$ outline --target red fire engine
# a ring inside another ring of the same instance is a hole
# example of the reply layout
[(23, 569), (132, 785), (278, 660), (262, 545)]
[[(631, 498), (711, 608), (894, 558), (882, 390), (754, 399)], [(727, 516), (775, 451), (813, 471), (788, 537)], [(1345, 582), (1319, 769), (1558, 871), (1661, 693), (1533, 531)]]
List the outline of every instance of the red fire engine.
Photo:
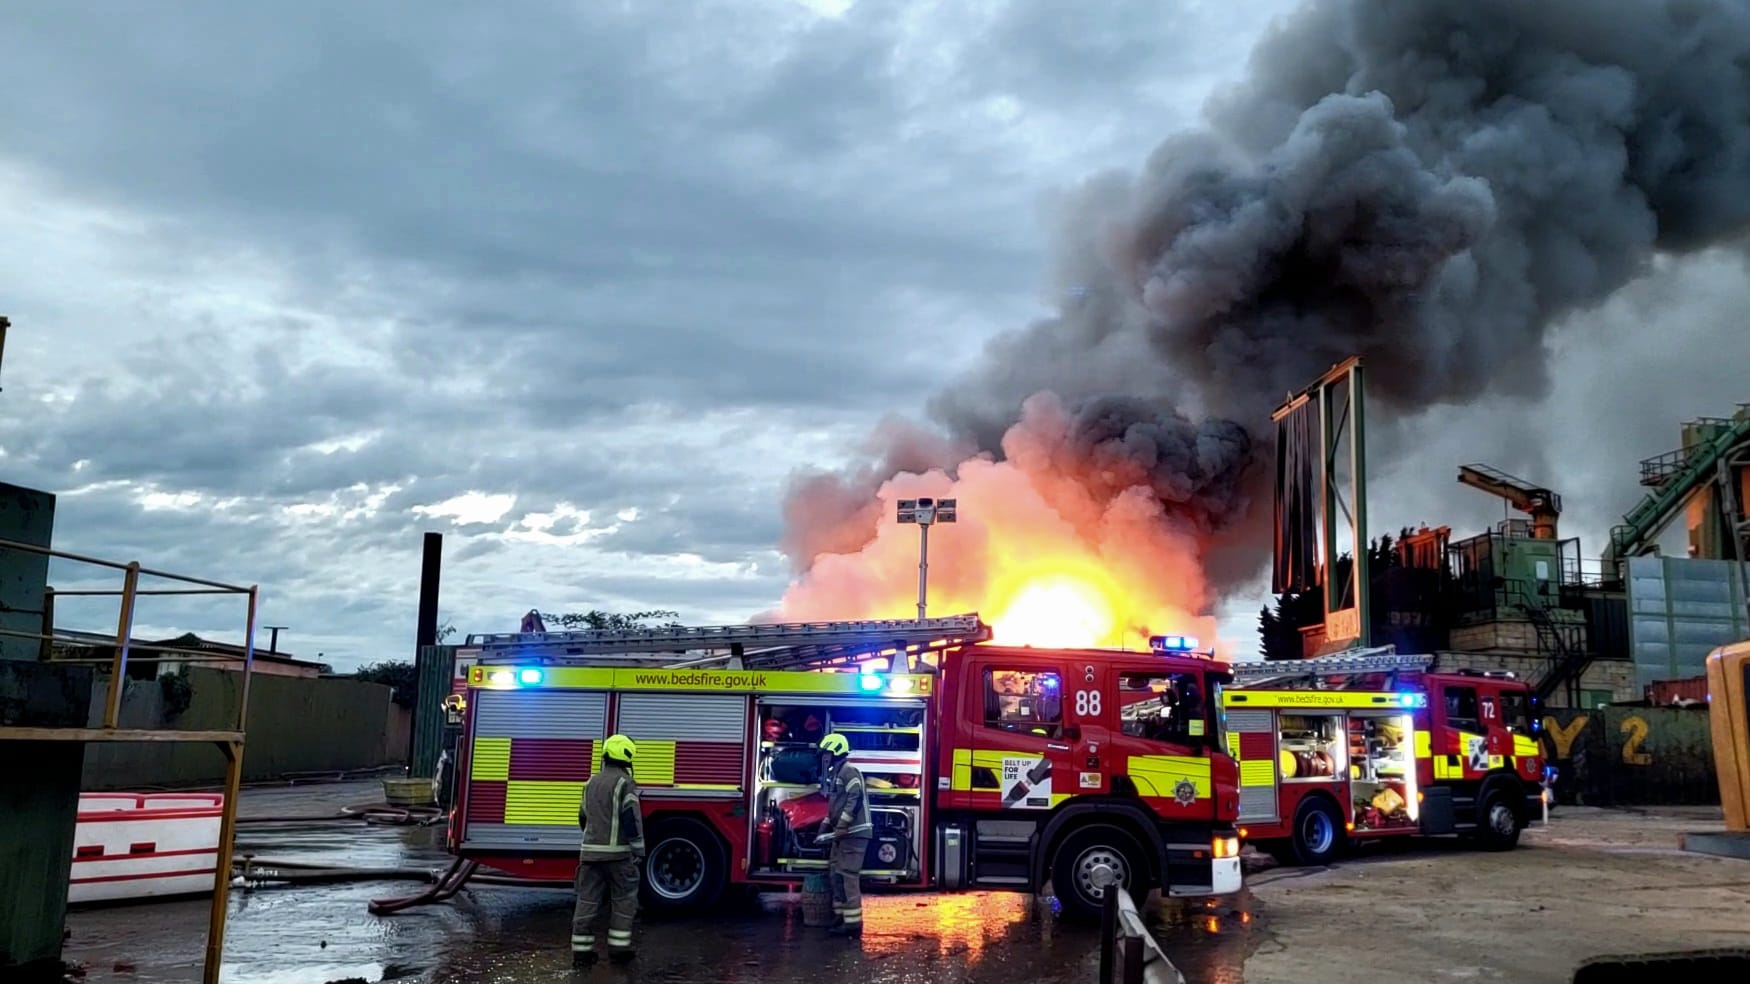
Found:
[(1542, 804), (1544, 765), (1531, 689), (1510, 674), (1489, 672), (1434, 673), (1430, 656), (1397, 654), (1389, 649), (1296, 661), (1235, 664), (1235, 680), (1221, 695), (1226, 746), (1240, 763), (1240, 820), (1242, 836), (1285, 861), (1319, 865), (1338, 855), (1347, 841), (1412, 834), (1469, 834), (1491, 849), (1510, 849)]
[(1218, 694), (1227, 666), (1191, 654), (989, 646), (990, 630), (974, 615), (935, 619), (517, 634), (475, 637), (479, 658), (469, 669), (456, 771), (459, 795), (448, 831), (452, 853), (520, 876), (571, 879), (577, 858), (579, 797), (607, 735), (622, 732), (638, 743), (635, 770), (647, 819), (645, 898), (655, 908), (709, 905), (730, 884), (791, 884), (828, 863), (813, 837), (825, 812), (815, 743), (826, 733), (844, 734), (868, 783), (874, 831), (863, 876), (872, 886), (1037, 892), (1048, 882), (1071, 914), (1095, 914), (1101, 893), (1093, 878), (1103, 864), (1137, 897), (1155, 886), (1174, 896), (1222, 895), (1239, 890), (1239, 768), (1218, 741)]

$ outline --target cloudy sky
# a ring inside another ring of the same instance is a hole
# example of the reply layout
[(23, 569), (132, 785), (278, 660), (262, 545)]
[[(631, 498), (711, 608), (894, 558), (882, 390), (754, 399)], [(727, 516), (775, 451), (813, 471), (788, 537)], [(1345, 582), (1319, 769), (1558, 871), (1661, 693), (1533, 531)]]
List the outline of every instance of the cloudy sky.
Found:
[[(1043, 206), (1054, 192), (1102, 170), (1134, 167), (1243, 70), (1251, 43), (1293, 0), (929, 3), (868, 0), (475, 4), (191, 3), (13, 5), (1, 14), (0, 311), (13, 319), (0, 391), (0, 479), (58, 493), (57, 547), (263, 587), (263, 622), (288, 626), (281, 648), (342, 666), (411, 655), (422, 531), (446, 534), (442, 612), (464, 632), (510, 630), (523, 610), (674, 608), (688, 621), (738, 621), (775, 604), (791, 573), (776, 547), (781, 494), (794, 469), (841, 464), (883, 414), (913, 413), (993, 336), (1045, 312)], [(1740, 253), (1714, 253), (1670, 263), (1556, 335), (1558, 383), (1546, 403), (1449, 409), (1420, 421), (1414, 446), (1375, 450), (1373, 512), (1380, 524), (1445, 523), (1464, 533), (1501, 516), (1499, 504), (1455, 486), (1455, 465), (1482, 460), (1557, 486), (1590, 556), (1613, 517), (1633, 505), (1637, 459), (1675, 446), (1678, 421), (1750, 398), (1739, 357), (1750, 294)], [(236, 632), (242, 608), (153, 602), (140, 611), (141, 632)], [(1250, 645), (1255, 597), (1227, 601), (1227, 633)], [(66, 604), (65, 628), (113, 626), (110, 610)]]

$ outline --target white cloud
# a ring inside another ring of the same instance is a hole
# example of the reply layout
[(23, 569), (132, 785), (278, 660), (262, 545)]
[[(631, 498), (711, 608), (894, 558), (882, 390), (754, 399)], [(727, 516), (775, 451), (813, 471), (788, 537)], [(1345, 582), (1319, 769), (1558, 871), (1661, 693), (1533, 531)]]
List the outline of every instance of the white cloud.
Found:
[(420, 516), (451, 518), (464, 525), (495, 523), (503, 519), (516, 502), (515, 494), (487, 494), (476, 491), (470, 491), (435, 504), (415, 506), (412, 511)]

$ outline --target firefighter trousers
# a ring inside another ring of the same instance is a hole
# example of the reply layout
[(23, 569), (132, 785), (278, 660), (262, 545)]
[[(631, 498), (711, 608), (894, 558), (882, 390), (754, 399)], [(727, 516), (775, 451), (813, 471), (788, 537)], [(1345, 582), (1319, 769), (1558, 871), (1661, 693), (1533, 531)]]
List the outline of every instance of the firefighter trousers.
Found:
[(835, 841), (831, 851), (829, 875), (834, 904), (834, 912), (843, 922), (846, 929), (861, 929), (862, 919), (860, 876), (870, 837), (858, 836)]
[(633, 924), (637, 908), (639, 884), (639, 867), (631, 857), (622, 859), (580, 862), (575, 881), (576, 897), (571, 940), (573, 953), (593, 952), (595, 944), (595, 926), (605, 898), (609, 912), (607, 938), (609, 951), (631, 952)]

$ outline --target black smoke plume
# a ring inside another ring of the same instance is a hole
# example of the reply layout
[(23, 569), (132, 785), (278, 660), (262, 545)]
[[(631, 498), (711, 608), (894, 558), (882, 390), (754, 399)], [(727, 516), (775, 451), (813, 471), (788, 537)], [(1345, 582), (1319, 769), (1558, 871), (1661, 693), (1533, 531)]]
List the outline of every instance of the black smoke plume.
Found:
[[(1268, 411), (1285, 396), (1351, 354), (1367, 361), (1370, 403), (1402, 420), (1435, 406), (1504, 395), (1538, 397), (1548, 386), (1547, 342), (1554, 329), (1585, 331), (1582, 313), (1646, 271), (1655, 252), (1683, 253), (1740, 239), (1750, 218), (1750, 3), (1722, 0), (1314, 0), (1274, 25), (1253, 53), (1247, 78), (1206, 106), (1206, 126), (1164, 141), (1137, 175), (1102, 175), (1068, 195), (1059, 217), (1055, 276), (1064, 298), (1057, 314), (992, 342), (983, 359), (930, 406), (952, 442), (1001, 456), (1001, 438), (1031, 394), (1054, 392), (1071, 408), (1087, 455), (1126, 460), (1167, 507), (1164, 521), (1230, 534), (1207, 542), (1215, 585), (1252, 575), (1263, 560), (1255, 501)], [(874, 518), (811, 539), (844, 553), (873, 534)], [(868, 499), (884, 474), (877, 467), (833, 488)], [(793, 516), (813, 488), (797, 484)], [(791, 551), (802, 569), (815, 555)]]

